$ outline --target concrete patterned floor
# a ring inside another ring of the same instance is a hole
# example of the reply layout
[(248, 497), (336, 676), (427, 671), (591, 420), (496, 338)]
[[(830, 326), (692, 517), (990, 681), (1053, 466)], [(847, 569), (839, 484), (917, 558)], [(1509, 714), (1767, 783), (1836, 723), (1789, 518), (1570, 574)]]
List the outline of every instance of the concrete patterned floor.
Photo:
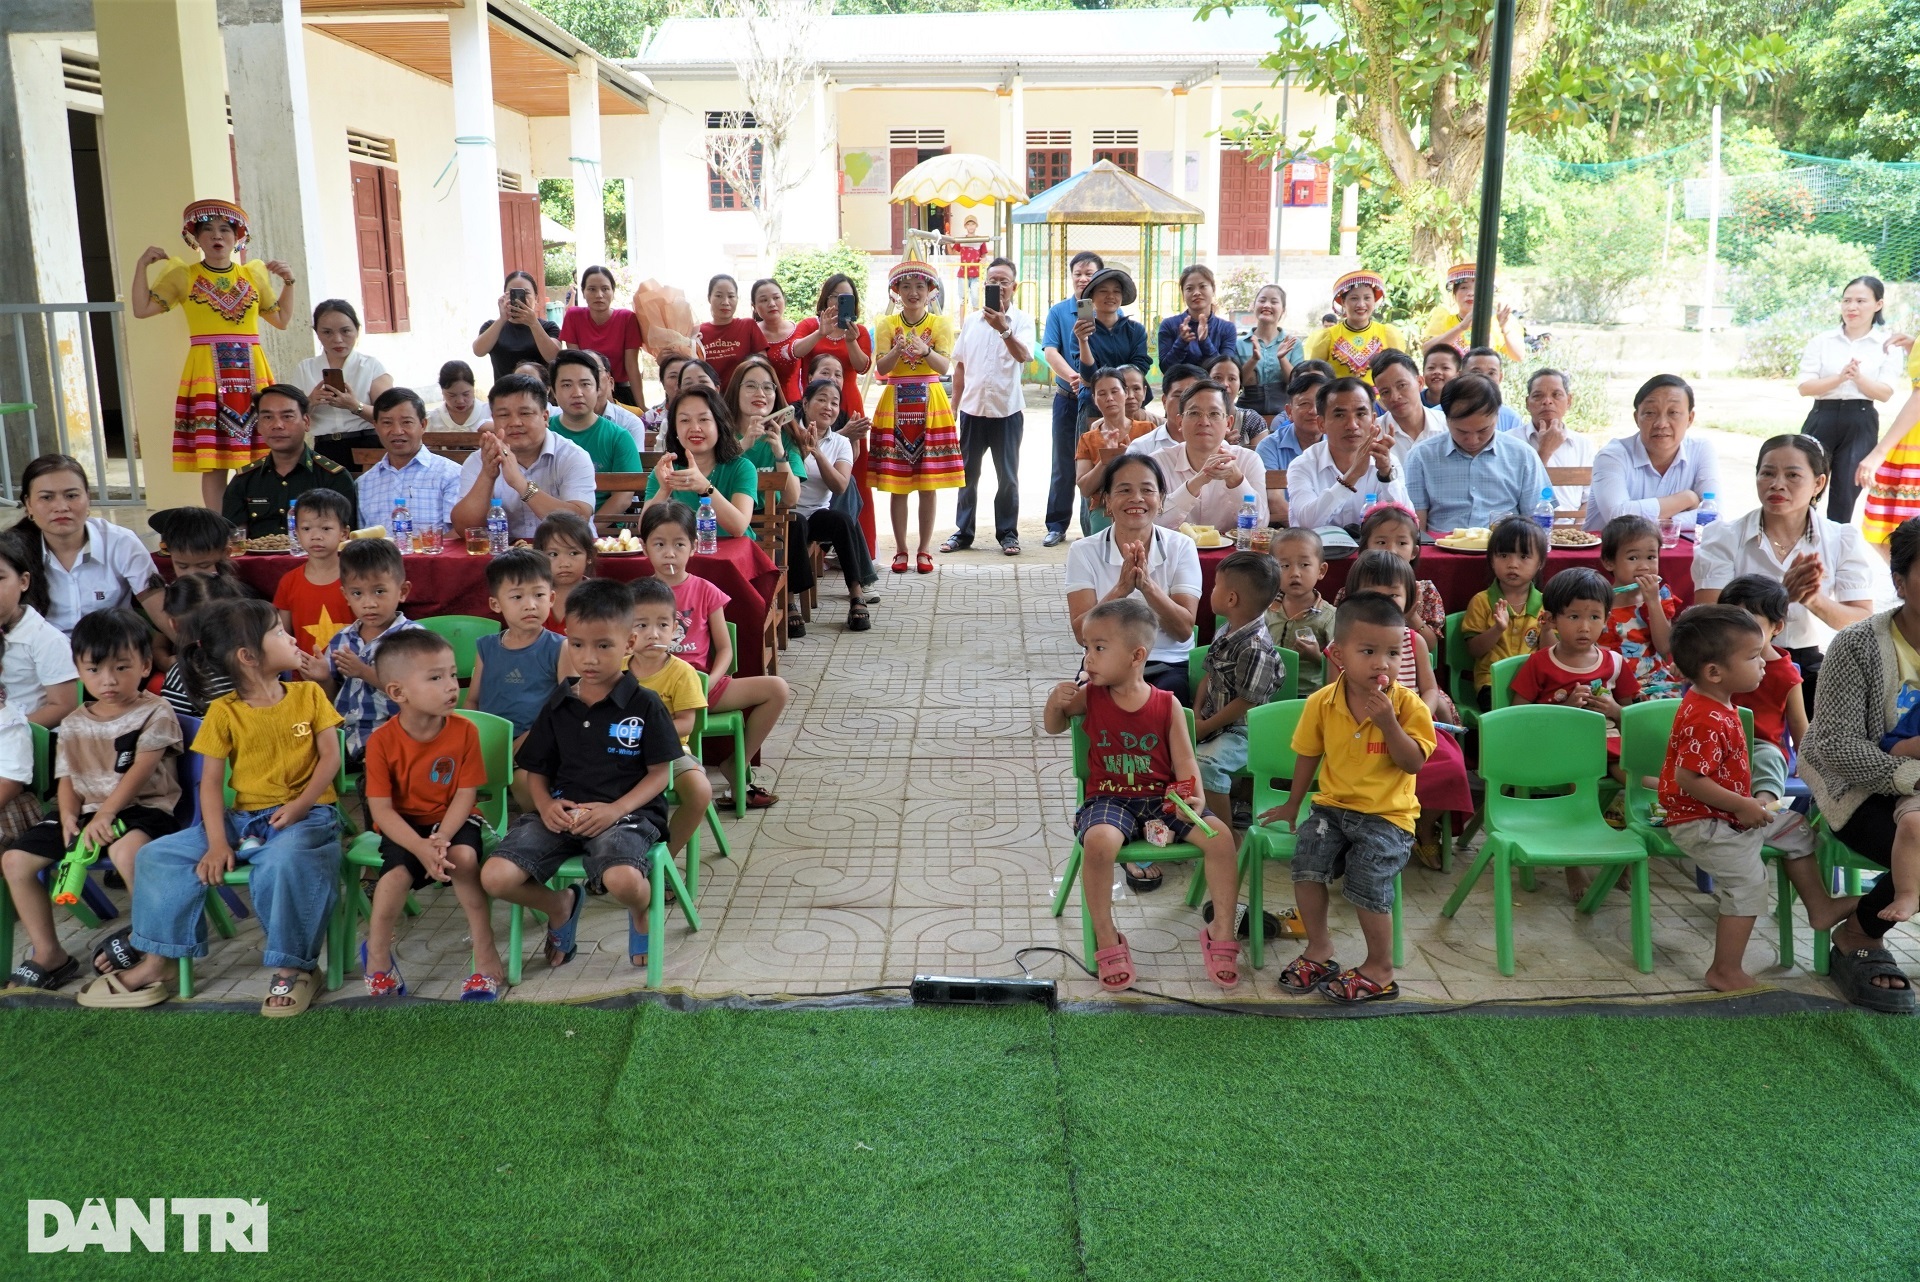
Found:
[[(781, 804), (725, 823), (736, 858), (703, 861), (699, 901), (704, 928), (694, 935), (674, 916), (666, 933), (665, 985), (703, 995), (816, 993), (906, 982), (913, 974), (1019, 975), (1013, 951), (1034, 944), (1078, 949), (1078, 898), (1058, 921), (1047, 910), (1071, 844), (1072, 790), (1067, 738), (1046, 736), (1037, 716), (1050, 685), (1075, 673), (1078, 655), (1063, 617), (1062, 549), (1040, 552), (1037, 534), (1018, 561), (987, 553), (940, 557), (936, 575), (884, 576), (870, 633), (844, 632), (844, 596), (837, 585), (824, 594), (814, 627), (781, 658), (795, 701), (765, 754)], [(1408, 961), (1400, 976), (1411, 996), (1446, 1001), (1697, 991), (1711, 948), (1712, 904), (1675, 865), (1654, 863), (1655, 973), (1632, 968), (1625, 895), (1590, 919), (1576, 913), (1557, 874), (1542, 875), (1534, 892), (1516, 891), (1518, 974), (1502, 979), (1493, 961), (1490, 888), (1484, 880), (1451, 922), (1438, 913), (1457, 876), (1411, 867), (1405, 876)], [(1199, 968), (1196, 915), (1184, 908), (1187, 870), (1175, 865), (1162, 889), (1145, 898), (1117, 889), (1118, 915), (1135, 951), (1144, 990), (1207, 1001), (1219, 996)], [(599, 997), (642, 987), (643, 975), (626, 962), (624, 917), (610, 901), (593, 900), (585, 910), (577, 959), (556, 971), (534, 956), (511, 1000), (557, 1001)], [(412, 991), (426, 998), (454, 998), (467, 971), (466, 923), (449, 891), (425, 891), (423, 915), (402, 925), (396, 950)], [(250, 921), (195, 968), (201, 1000), (257, 1000), (264, 992), (257, 925)], [(1795, 933), (1802, 969), (1777, 968), (1773, 926), (1761, 921), (1747, 962), (1766, 983), (1830, 995), (1830, 986), (1804, 969), (1812, 940), (1804, 925)], [(1065, 996), (1095, 996), (1098, 986), (1055, 955), (1029, 958), (1034, 973), (1062, 978)], [(1276, 998), (1275, 975), (1293, 952), (1283, 941), (1235, 997)], [(1363, 952), (1351, 910), (1335, 899), (1340, 958), (1357, 963)], [(1292, 902), (1284, 866), (1268, 871), (1269, 908)], [(1907, 965), (1920, 965), (1912, 934), (1898, 931), (1889, 941)], [(91, 934), (68, 922), (69, 947), (80, 948)], [(354, 976), (334, 999), (364, 991)], [(504, 948), (506, 906), (494, 910)]]

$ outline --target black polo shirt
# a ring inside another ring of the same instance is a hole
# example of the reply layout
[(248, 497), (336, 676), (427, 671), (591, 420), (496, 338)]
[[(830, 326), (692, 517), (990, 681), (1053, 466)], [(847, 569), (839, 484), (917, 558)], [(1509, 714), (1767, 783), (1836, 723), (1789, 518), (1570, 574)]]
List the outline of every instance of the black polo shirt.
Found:
[(337, 462), (315, 453), (309, 446), (294, 469), (282, 477), (271, 454), (237, 471), (224, 490), (222, 513), (231, 522), (244, 527), (249, 538), (287, 532), (287, 514), (293, 502), (308, 491), (325, 488), (342, 494), (354, 508), (349, 528), (360, 526), (355, 481), (349, 472)]
[[(676, 760), (683, 752), (671, 715), (655, 693), (641, 686), (629, 673), (622, 673), (607, 697), (590, 706), (574, 695), (578, 677), (563, 681), (540, 710), (515, 758), (515, 765), (546, 778), (553, 795), (582, 803), (612, 802), (632, 790), (651, 767)], [(638, 810), (655, 816), (664, 832), (669, 816), (663, 793)]]

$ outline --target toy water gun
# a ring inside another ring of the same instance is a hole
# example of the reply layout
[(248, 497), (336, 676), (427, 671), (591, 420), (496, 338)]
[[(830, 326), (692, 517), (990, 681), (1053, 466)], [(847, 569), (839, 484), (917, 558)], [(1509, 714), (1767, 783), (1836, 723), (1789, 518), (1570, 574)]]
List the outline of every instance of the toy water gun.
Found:
[[(56, 905), (70, 906), (79, 903), (90, 869), (103, 853), (103, 848), (88, 841), (82, 836), (66, 854), (57, 869), (53, 882), (52, 902)], [(124, 825), (116, 819), (111, 829), (112, 838), (117, 839), (125, 833)]]

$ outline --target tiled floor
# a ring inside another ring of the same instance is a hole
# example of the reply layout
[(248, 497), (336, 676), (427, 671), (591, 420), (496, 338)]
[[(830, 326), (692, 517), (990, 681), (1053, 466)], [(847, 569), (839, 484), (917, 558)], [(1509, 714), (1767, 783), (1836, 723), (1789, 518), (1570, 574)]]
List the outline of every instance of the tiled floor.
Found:
[[(734, 860), (703, 860), (699, 902), (704, 928), (695, 935), (672, 916), (665, 939), (665, 984), (703, 995), (824, 992), (906, 982), (913, 974), (1019, 975), (1014, 950), (1036, 944), (1079, 949), (1078, 897), (1058, 921), (1047, 910), (1071, 844), (1072, 786), (1067, 739), (1046, 736), (1037, 716), (1048, 688), (1078, 664), (1063, 612), (1062, 549), (1041, 552), (1037, 535), (1017, 562), (988, 553), (940, 557), (936, 575), (883, 576), (870, 633), (844, 632), (844, 596), (837, 585), (825, 592), (813, 628), (781, 658), (794, 703), (765, 754), (781, 804), (738, 820), (725, 813)], [(1695, 991), (1711, 948), (1712, 906), (1673, 865), (1654, 865), (1655, 973), (1632, 968), (1625, 894), (1590, 919), (1576, 914), (1556, 874), (1516, 894), (1518, 973), (1502, 979), (1493, 962), (1490, 887), (1483, 882), (1451, 922), (1438, 913), (1457, 876), (1411, 868), (1406, 875), (1407, 991), (1435, 1001)], [(1196, 915), (1184, 908), (1187, 871), (1176, 865), (1162, 889), (1145, 898), (1117, 889), (1118, 913), (1140, 964), (1142, 989), (1206, 1001), (1219, 995), (1200, 972)], [(556, 971), (534, 956), (512, 1000), (567, 1001), (640, 988), (644, 976), (626, 961), (624, 918), (608, 900), (587, 905), (577, 959)], [(424, 915), (402, 925), (397, 952), (413, 993), (451, 999), (468, 971), (465, 921), (449, 891), (423, 892)], [(201, 998), (256, 1001), (266, 987), (252, 921), (195, 969)], [(1826, 994), (1832, 989), (1805, 969), (1812, 935), (1796, 931), (1801, 969), (1777, 968), (1773, 926), (1762, 920), (1747, 961), (1765, 982)], [(1062, 978), (1067, 996), (1095, 996), (1098, 986), (1055, 955), (1029, 958), (1034, 973)], [(1292, 952), (1281, 942), (1236, 997), (1277, 998), (1274, 977)], [(1339, 957), (1357, 962), (1363, 952), (1351, 912), (1336, 899)], [(1292, 902), (1284, 866), (1268, 872), (1269, 907)], [(1912, 935), (1900, 931), (1889, 939), (1906, 964), (1920, 964)], [(69, 946), (83, 946), (90, 933), (68, 923)], [(495, 927), (504, 942), (506, 907), (496, 906)], [(363, 991), (354, 976), (338, 997)]]

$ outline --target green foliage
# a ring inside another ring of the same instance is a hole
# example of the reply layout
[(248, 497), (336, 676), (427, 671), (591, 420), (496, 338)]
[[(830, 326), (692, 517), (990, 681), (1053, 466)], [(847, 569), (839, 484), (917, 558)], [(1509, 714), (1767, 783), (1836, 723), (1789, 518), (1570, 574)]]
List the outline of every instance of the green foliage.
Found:
[(1823, 328), (1837, 317), (1837, 300), (1848, 279), (1873, 272), (1872, 258), (1866, 249), (1825, 234), (1787, 231), (1760, 247), (1749, 262), (1733, 273), (1729, 294), (1736, 324), (1751, 324), (1783, 312), (1812, 306), (1822, 309), (1826, 319), (1813, 328)]
[(1920, 159), (1920, 0), (1849, 0), (1837, 10), (1821, 39), (1806, 53), (1801, 103), (1806, 113), (1797, 135), (1798, 145), (1826, 154), (1840, 156), (1863, 154), (1879, 160)]
[[(822, 282), (830, 275), (841, 272), (852, 278), (858, 292), (864, 295), (868, 281), (869, 259), (866, 252), (844, 241), (827, 247), (801, 250), (781, 256), (775, 264), (774, 278), (787, 298), (786, 314), (796, 320), (814, 315), (813, 307)], [(862, 305), (870, 314), (877, 301), (861, 297)]]
[(650, 31), (681, 6), (664, 0), (527, 0), (529, 7), (583, 41), (605, 57), (616, 59), (631, 58), (637, 54)]
[[(602, 186), (604, 235), (609, 264), (629, 262), (626, 240), (626, 183), (621, 180), (606, 180)], [(541, 212), (569, 230), (575, 226), (575, 217), (572, 180), (542, 179), (539, 184)], [(569, 247), (567, 251), (568, 261), (572, 262), (573, 250)], [(554, 255), (550, 253), (548, 257), (550, 270)]]
[(564, 297), (568, 289), (574, 285), (576, 256), (574, 246), (565, 244), (548, 245), (544, 251), (545, 271), (545, 282), (549, 297), (557, 300)]
[(1542, 316), (1580, 323), (1610, 324), (1639, 284), (1652, 274), (1660, 260), (1664, 221), (1664, 190), (1655, 176), (1629, 172), (1602, 183), (1573, 181), (1554, 184), (1558, 198), (1539, 212), (1535, 261), (1545, 267), (1534, 290), (1534, 310)]
[[(1433, 309), (1440, 297), (1440, 281), (1432, 265), (1416, 260), (1412, 252), (1411, 216), (1388, 190), (1362, 188), (1357, 245), (1360, 261), (1382, 276), (1386, 291), (1386, 305), (1378, 311), (1382, 320), (1396, 324), (1423, 317)], [(1338, 236), (1337, 225), (1332, 234)]]
[(1755, 378), (1786, 379), (1795, 376), (1808, 339), (1815, 333), (1835, 324), (1837, 309), (1830, 298), (1824, 303), (1803, 303), (1772, 314), (1745, 331), (1745, 346), (1735, 369), (1736, 374)]
[(1248, 263), (1237, 268), (1219, 281), (1216, 293), (1216, 305), (1227, 315), (1243, 312), (1251, 312), (1259, 289), (1268, 282), (1269, 273), (1259, 265)]

